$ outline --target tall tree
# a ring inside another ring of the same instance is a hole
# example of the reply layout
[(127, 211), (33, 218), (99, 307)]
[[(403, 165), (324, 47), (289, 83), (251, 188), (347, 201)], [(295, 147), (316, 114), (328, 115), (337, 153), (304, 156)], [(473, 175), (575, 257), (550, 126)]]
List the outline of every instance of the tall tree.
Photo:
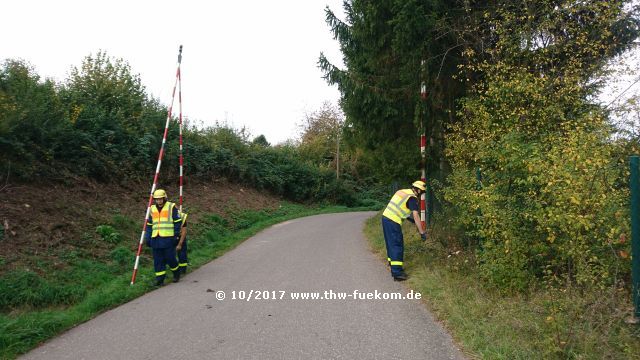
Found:
[[(330, 9), (326, 9), (327, 19), (334, 36), (340, 44), (346, 69), (339, 69), (333, 65), (321, 54), (319, 63), (329, 83), (337, 85), (341, 93), (341, 103), (346, 115), (346, 139), (352, 146), (365, 149), (370, 155), (371, 167), (380, 180), (409, 179), (419, 176), (420, 153), (419, 148), (419, 136), (424, 130), (430, 138), (429, 153), (427, 167), (429, 173), (436, 173), (443, 168), (443, 141), (445, 124), (454, 121), (455, 99), (464, 93), (464, 89), (454, 77), (460, 59), (462, 48), (452, 26), (455, 20), (453, 2), (436, 0), (426, 1), (411, 0), (407, 1), (393, 0), (378, 1), (364, 0), (344, 1), (346, 21), (339, 20)], [(420, 86), (423, 81), (427, 84), (428, 96), (425, 102), (420, 101)]]
[(305, 115), (305, 118), (299, 126), (301, 132), (299, 149), (302, 157), (316, 165), (324, 166), (332, 162), (334, 169), (337, 159), (338, 143), (341, 141), (343, 124), (344, 123), (342, 112), (329, 102), (324, 102), (320, 109)]

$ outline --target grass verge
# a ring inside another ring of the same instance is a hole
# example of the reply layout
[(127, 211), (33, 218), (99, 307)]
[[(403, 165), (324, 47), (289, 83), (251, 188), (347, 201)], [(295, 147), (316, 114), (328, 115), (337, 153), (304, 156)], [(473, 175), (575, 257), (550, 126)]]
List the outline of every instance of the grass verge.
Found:
[[(405, 238), (405, 268), (410, 277), (406, 285), (421, 293), (429, 309), (437, 316), (470, 358), (495, 359), (640, 359), (640, 328), (636, 325), (628, 325), (623, 320), (630, 314), (631, 304), (627, 291), (613, 288), (590, 290), (566, 288), (562, 289), (531, 289), (527, 294), (505, 294), (487, 287), (476, 273), (474, 255), (448, 250), (438, 242), (421, 243), (414, 228), (406, 226), (404, 230)], [(386, 255), (379, 214), (366, 222), (365, 233), (375, 251), (386, 259)]]
[[(77, 254), (67, 255), (68, 269), (61, 275), (46, 278), (28, 270), (15, 271), (0, 279), (0, 359), (11, 359), (33, 348), (42, 342), (107, 310), (129, 301), (153, 289), (150, 284), (154, 276), (148, 248), (144, 250), (148, 255), (142, 258), (135, 286), (130, 286), (134, 252), (126, 247), (120, 246), (112, 250), (110, 259), (90, 259)], [(216, 215), (205, 216), (201, 223), (191, 224), (189, 236), (189, 258), (192, 270), (220, 256), (263, 229), (280, 222), (295, 218), (326, 213), (371, 210), (370, 208), (350, 208), (339, 206), (313, 208), (295, 204), (284, 203), (275, 211), (239, 211), (226, 220)]]

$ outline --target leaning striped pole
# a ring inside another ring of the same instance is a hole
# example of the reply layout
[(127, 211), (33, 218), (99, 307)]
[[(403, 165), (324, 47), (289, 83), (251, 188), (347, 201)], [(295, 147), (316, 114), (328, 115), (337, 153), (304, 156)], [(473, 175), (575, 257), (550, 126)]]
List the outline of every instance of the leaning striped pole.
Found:
[[(422, 110), (422, 128), (423, 132), (421, 136), (420, 147), (422, 162), (421, 176), (421, 180), (426, 184), (426, 128), (424, 124), (425, 111), (424, 106), (427, 96), (426, 88), (426, 84), (424, 80), (421, 83), (420, 96), (423, 103)], [(421, 196), (420, 203), (422, 228), (426, 231), (426, 190)], [(424, 69), (425, 62), (423, 59), (421, 62), (421, 68)]]
[(172, 94), (171, 103), (169, 107), (162, 142), (159, 153), (157, 165), (153, 182), (149, 196), (149, 198), (145, 216), (143, 222), (142, 232), (140, 238), (133, 271), (130, 285), (134, 285), (139, 264), (139, 261), (147, 225), (147, 220), (149, 216), (153, 198), (153, 193), (156, 189), (157, 183), (165, 148), (169, 125), (172, 113), (173, 102), (174, 102), (176, 86), (178, 82), (180, 71), (182, 44), (180, 47), (180, 54), (178, 58), (178, 65)]
[[(178, 87), (179, 109), (179, 210), (182, 214), (183, 196), (183, 138), (183, 132), (182, 109), (181, 82), (181, 76), (180, 67), (178, 67)], [(182, 54), (182, 46), (181, 44), (178, 62), (180, 65)]]

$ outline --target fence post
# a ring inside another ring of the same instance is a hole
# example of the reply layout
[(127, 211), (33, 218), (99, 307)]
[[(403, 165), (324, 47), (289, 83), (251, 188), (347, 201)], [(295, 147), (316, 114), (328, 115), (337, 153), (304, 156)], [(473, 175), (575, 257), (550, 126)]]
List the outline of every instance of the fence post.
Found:
[(640, 317), (640, 166), (640, 156), (630, 156), (630, 168), (631, 218), (632, 240), (632, 296), (634, 304), (634, 315), (636, 322)]

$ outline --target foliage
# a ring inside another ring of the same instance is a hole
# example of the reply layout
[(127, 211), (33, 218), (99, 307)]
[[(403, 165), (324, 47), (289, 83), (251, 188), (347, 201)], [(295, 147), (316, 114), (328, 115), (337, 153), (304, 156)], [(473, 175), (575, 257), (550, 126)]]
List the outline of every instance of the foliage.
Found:
[(24, 62), (13, 60), (7, 60), (0, 71), (0, 170), (3, 175), (12, 172), (23, 178), (29, 178), (44, 175), (50, 175), (49, 169), (46, 165), (55, 159), (55, 153), (50, 146), (60, 140), (59, 136), (67, 127), (64, 120), (64, 110), (53, 82), (49, 80), (41, 81), (34, 69)]
[[(31, 66), (21, 61), (7, 60), (0, 72), (0, 148), (0, 166), (4, 173), (13, 173), (26, 181), (45, 175), (52, 179), (63, 180), (72, 174), (88, 175), (101, 180), (136, 175), (134, 166), (143, 163), (137, 156), (136, 150), (144, 150), (146, 156), (152, 155), (146, 148), (140, 148), (138, 137), (142, 134), (142, 139), (148, 139), (144, 133), (154, 129), (153, 123), (164, 111), (156, 102), (147, 99), (138, 78), (132, 75), (128, 65), (121, 60), (112, 61), (102, 52), (95, 57), (89, 56), (84, 61), (81, 69), (73, 68), (70, 77), (64, 85), (58, 85), (49, 80), (42, 82)], [(156, 139), (153, 147), (156, 152), (160, 142)]]
[(116, 231), (112, 226), (108, 225), (101, 225), (96, 228), (96, 233), (100, 235), (103, 241), (106, 241), (114, 244), (119, 242), (123, 239), (122, 238), (121, 234)]
[[(628, 235), (627, 192), (625, 161), (627, 153), (611, 141), (611, 131), (604, 111), (588, 101), (598, 84), (597, 77), (608, 59), (626, 49), (638, 33), (636, 22), (623, 8), (624, 2), (597, 2), (543, 1), (531, 7), (525, 4), (489, 9), (475, 25), (475, 33), (491, 33), (493, 44), (482, 52), (470, 46), (463, 50), (468, 62), (461, 69), (479, 79), (468, 96), (460, 101), (459, 123), (450, 125), (447, 153), (453, 169), (443, 190), (444, 199), (457, 209), (458, 220), (470, 238), (478, 242), (478, 264), (485, 279), (503, 289), (524, 290), (537, 278), (544, 278), (551, 284), (577, 283), (582, 286), (604, 287), (628, 276)], [(481, 170), (481, 185), (477, 184), (475, 172)]]
[[(155, 165), (162, 140), (167, 111), (166, 107), (147, 95), (139, 77), (125, 60), (109, 58), (103, 51), (85, 58), (80, 66), (72, 68), (69, 76), (63, 84), (55, 84), (49, 80), (42, 82), (34, 70), (24, 62), (8, 60), (0, 71), (0, 174), (15, 174), (24, 181), (33, 181), (45, 175), (51, 180), (66, 181), (83, 176), (102, 181), (121, 181), (147, 179)], [(348, 197), (339, 194), (350, 190), (337, 181), (332, 168), (310, 160), (308, 147), (286, 146), (271, 146), (262, 134), (251, 141), (247, 129), (235, 129), (223, 124), (207, 127), (185, 126), (183, 133), (185, 142), (185, 171), (188, 176), (205, 178), (224, 177), (297, 201), (333, 201), (358, 197), (354, 192)], [(163, 181), (172, 182), (178, 175), (178, 130), (176, 121), (170, 121), (162, 171)], [(118, 235), (102, 235), (105, 241), (118, 242)], [(357, 205), (357, 201), (348, 200), (350, 204)], [(119, 224), (112, 224), (122, 231)]]
[(80, 68), (74, 67), (60, 92), (67, 109), (69, 121), (73, 127), (73, 133), (69, 138), (74, 146), (66, 149), (60, 148), (61, 158), (65, 160), (76, 160), (76, 165), (87, 172), (81, 174), (100, 179), (112, 179), (123, 175), (137, 177), (142, 169), (149, 163), (148, 159), (155, 155), (160, 145), (160, 136), (166, 109), (155, 100), (148, 97), (138, 75), (134, 75), (128, 63), (121, 59), (111, 59), (103, 51), (85, 58)]
[(110, 252), (110, 256), (113, 261), (121, 267), (125, 267), (131, 264), (134, 258), (135, 258), (135, 254), (129, 248), (122, 246), (118, 246)]
[[(559, 82), (566, 78), (580, 80), (584, 86), (586, 81), (599, 80), (594, 77), (600, 74), (609, 60), (629, 49), (638, 34), (637, 6), (630, 1), (624, 0), (605, 1), (544, 0), (533, 3), (523, 0), (519, 0), (506, 3), (495, 2), (485, 7), (477, 7), (475, 16), (465, 30), (465, 37), (472, 39), (463, 52), (466, 59), (465, 65), (483, 62), (494, 64), (505, 60), (517, 67), (524, 68), (533, 73), (542, 74)], [(584, 89), (592, 90), (600, 84), (595, 81)], [(488, 41), (482, 46), (480, 40), (483, 36)], [(472, 11), (471, 5), (467, 5), (467, 11)]]
[[(356, 152), (360, 149), (365, 153), (359, 159), (358, 173), (364, 177), (372, 176), (384, 182), (414, 180), (420, 173), (419, 135), (425, 131), (429, 139), (426, 168), (429, 176), (438, 174), (445, 165), (442, 151), (445, 125), (454, 121), (454, 100), (465, 92), (460, 81), (453, 76), (457, 71), (461, 50), (455, 26), (460, 10), (458, 1), (431, 0), (427, 1), (388, 0), (382, 1), (355, 0), (344, 2), (345, 20), (339, 20), (330, 9), (326, 9), (327, 21), (333, 34), (340, 44), (346, 69), (338, 69), (321, 54), (319, 64), (328, 83), (337, 85), (341, 93), (341, 105), (346, 115), (344, 135), (346, 145)], [(423, 81), (428, 90), (428, 96), (424, 101), (420, 100), (420, 88)]]
[(267, 147), (271, 146), (271, 144), (269, 143), (264, 135), (258, 135), (260, 136), (255, 137), (253, 141), (252, 140), (252, 145), (256, 146)]
[[(341, 199), (351, 199), (347, 205), (359, 206), (360, 191), (366, 188), (350, 188), (346, 185), (346, 180), (337, 180), (332, 169), (321, 166), (310, 159), (303, 145), (299, 147), (288, 145), (267, 146), (257, 145), (255, 141), (249, 143), (244, 131), (224, 128), (206, 128), (204, 129), (194, 129), (187, 141), (187, 150), (190, 154), (184, 165), (198, 176), (222, 176), (239, 181), (257, 189), (266, 190), (293, 201), (312, 202), (325, 201), (345, 204)], [(348, 191), (350, 196), (344, 196)]]
[[(336, 169), (337, 164), (338, 144), (340, 140), (344, 120), (340, 111), (329, 102), (325, 102), (319, 110), (306, 114), (303, 122), (299, 125), (300, 131), (300, 140), (299, 151), (304, 159), (315, 165), (326, 168), (332, 168)], [(342, 158), (345, 155), (343, 150)]]

